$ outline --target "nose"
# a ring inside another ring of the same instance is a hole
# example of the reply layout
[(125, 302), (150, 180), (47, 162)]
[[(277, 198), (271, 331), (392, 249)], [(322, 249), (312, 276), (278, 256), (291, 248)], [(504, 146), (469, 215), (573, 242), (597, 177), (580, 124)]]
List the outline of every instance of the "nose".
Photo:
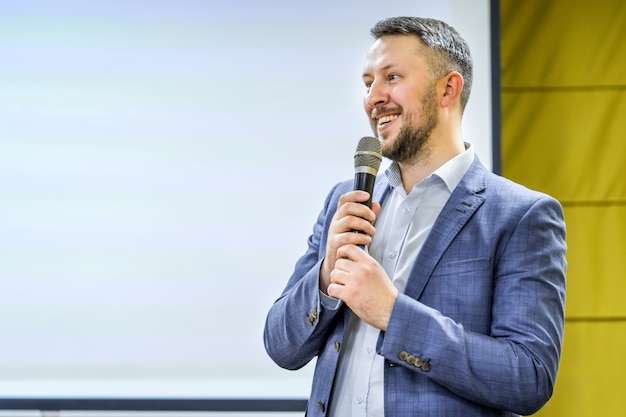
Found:
[(365, 101), (366, 107), (373, 108), (386, 104), (388, 101), (388, 96), (387, 91), (384, 84), (374, 80), (368, 89), (365, 97)]

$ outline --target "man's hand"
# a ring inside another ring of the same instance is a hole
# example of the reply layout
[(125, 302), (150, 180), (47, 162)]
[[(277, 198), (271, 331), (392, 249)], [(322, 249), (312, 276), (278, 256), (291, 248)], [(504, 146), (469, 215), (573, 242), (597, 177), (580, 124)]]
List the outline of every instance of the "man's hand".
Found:
[(340, 247), (337, 252), (338, 259), (335, 264), (335, 268), (331, 273), (331, 282), (327, 290), (329, 296), (343, 300), (359, 318), (376, 328), (386, 331), (393, 308), (398, 295), (398, 291), (382, 266), (364, 250), (352, 244), (348, 244)]
[[(380, 210), (380, 204), (373, 201), (371, 209), (364, 204), (369, 198), (369, 194), (364, 191), (351, 191), (341, 196), (339, 201), (337, 210), (332, 220), (329, 230), (325, 258), (322, 264), (320, 274), (320, 289), (327, 294), (327, 287), (331, 283), (330, 276), (331, 272), (335, 267), (336, 260), (338, 259), (337, 252), (341, 246), (350, 244), (366, 246), (370, 243), (375, 232), (373, 223)], [(355, 229), (364, 233), (354, 233)]]

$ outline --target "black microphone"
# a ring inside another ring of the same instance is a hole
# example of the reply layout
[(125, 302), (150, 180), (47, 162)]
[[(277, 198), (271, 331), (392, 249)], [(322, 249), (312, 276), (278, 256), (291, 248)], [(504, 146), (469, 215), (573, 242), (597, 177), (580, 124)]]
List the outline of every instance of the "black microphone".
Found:
[(360, 139), (354, 157), (355, 173), (354, 186), (354, 190), (366, 191), (370, 194), (370, 198), (364, 204), (371, 208), (372, 197), (374, 186), (376, 176), (382, 160), (381, 144), (378, 138), (366, 136)]

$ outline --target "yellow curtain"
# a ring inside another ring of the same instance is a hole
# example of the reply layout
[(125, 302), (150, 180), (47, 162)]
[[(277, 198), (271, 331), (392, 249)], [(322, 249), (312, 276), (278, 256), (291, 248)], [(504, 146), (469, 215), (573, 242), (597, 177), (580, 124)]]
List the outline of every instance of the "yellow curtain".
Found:
[(626, 416), (626, 2), (618, 0), (500, 0), (502, 73), (502, 174), (531, 188), (548, 193), (560, 200), (564, 207), (568, 234), (568, 257), (566, 323), (562, 362), (553, 397), (536, 416), (601, 417)]

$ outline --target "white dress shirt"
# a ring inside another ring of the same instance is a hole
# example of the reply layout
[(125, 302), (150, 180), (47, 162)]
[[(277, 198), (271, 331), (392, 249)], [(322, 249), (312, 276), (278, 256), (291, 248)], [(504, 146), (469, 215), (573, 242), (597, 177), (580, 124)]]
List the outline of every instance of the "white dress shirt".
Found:
[[(419, 252), (437, 217), (454, 189), (458, 184), (474, 159), (474, 151), (470, 144), (466, 144), (466, 151), (446, 163), (414, 187), (408, 195), (402, 186), (400, 170), (396, 163), (392, 163), (386, 173), (392, 189), (384, 202), (375, 224), (376, 232), (368, 252), (381, 264), (400, 292), (404, 290), (410, 271)], [(384, 358), (376, 353), (376, 346), (380, 331), (360, 320), (356, 315), (352, 315), (344, 340), (330, 402), (329, 417), (384, 417)], [(322, 302), (325, 308), (338, 308), (340, 304), (334, 299), (323, 295)]]

